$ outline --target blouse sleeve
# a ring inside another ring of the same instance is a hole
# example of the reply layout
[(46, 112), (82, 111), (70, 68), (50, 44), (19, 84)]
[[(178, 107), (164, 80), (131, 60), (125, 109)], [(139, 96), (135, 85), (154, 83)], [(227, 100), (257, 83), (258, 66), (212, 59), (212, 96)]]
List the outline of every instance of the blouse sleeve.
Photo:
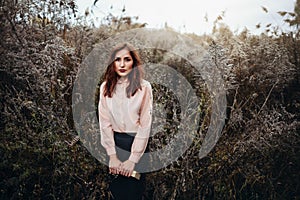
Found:
[(152, 89), (150, 83), (149, 83), (142, 89), (145, 89), (143, 98), (140, 110), (140, 114), (139, 125), (137, 133), (133, 142), (131, 150), (131, 154), (129, 158), (129, 160), (135, 163), (138, 163), (146, 148), (148, 141), (150, 133), (152, 120), (152, 112), (153, 102)]
[(106, 149), (107, 155), (111, 155), (116, 154), (115, 145), (115, 143), (113, 135), (112, 125), (110, 121), (108, 108), (107, 106), (106, 99), (103, 92), (105, 83), (102, 83), (100, 87), (100, 95), (98, 108), (99, 114), (99, 121), (101, 138), (101, 142), (102, 146)]

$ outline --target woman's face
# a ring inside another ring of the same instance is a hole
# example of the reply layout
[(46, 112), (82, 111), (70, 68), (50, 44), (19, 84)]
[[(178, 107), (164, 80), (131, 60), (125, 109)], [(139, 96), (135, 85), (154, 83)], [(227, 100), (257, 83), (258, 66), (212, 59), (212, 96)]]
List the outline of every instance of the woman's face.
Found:
[(127, 77), (127, 75), (131, 72), (133, 64), (133, 59), (130, 54), (130, 53), (127, 49), (123, 49), (119, 51), (116, 54), (114, 61), (114, 69), (117, 74), (121, 77)]

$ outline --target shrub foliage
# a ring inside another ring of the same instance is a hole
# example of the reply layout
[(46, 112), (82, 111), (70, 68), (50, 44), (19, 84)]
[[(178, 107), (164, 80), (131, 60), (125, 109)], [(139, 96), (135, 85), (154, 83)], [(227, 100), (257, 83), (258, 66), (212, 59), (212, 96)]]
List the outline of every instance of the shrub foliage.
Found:
[[(201, 107), (196, 111), (200, 118), (200, 122), (197, 134), (192, 146), (175, 162), (161, 170), (148, 174), (147, 181), (146, 199), (294, 199), (300, 198), (299, 126), (300, 90), (299, 84), (300, 70), (300, 49), (299, 30), (289, 33), (252, 35), (246, 30), (238, 34), (233, 34), (227, 26), (217, 22), (211, 35), (187, 35), (202, 45), (207, 44), (212, 60), (219, 65), (226, 85), (228, 104), (226, 124), (221, 137), (214, 149), (204, 159), (199, 159), (198, 153), (208, 127), (212, 101), (204, 82), (187, 61), (159, 50), (151, 50), (141, 53), (144, 59), (153, 62), (161, 62), (181, 72), (194, 87), (199, 98)], [(110, 14), (106, 20), (110, 23), (104, 23), (98, 28), (88, 26), (83, 17), (76, 16), (76, 6), (74, 1), (37, 1), (33, 0), (21, 2), (2, 0), (0, 4), (1, 33), (0, 46), (0, 107), (1, 113), (0, 128), (1, 134), (0, 141), (0, 199), (108, 199), (107, 184), (107, 168), (92, 157), (77, 138), (73, 123), (71, 105), (72, 87), (81, 62), (96, 44), (119, 32), (144, 26), (130, 17), (116, 17)], [(163, 132), (150, 139), (151, 148), (161, 148), (172, 137), (176, 135), (176, 125), (180, 119), (176, 118), (176, 113), (180, 112), (174, 94), (161, 86), (153, 84), (154, 101), (168, 109), (167, 124)], [(72, 24), (75, 19), (77, 24)]]

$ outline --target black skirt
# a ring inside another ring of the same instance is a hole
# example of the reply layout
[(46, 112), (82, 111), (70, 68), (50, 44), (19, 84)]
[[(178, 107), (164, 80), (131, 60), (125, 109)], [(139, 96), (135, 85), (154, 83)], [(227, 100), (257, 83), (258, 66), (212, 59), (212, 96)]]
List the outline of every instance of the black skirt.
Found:
[[(127, 177), (120, 175), (110, 175), (110, 178), (109, 189), (112, 195), (112, 199), (117, 200), (141, 200), (145, 189), (145, 174), (142, 173), (140, 178), (139, 180), (133, 177)], [(135, 133), (122, 133), (114, 132), (114, 140), (115, 142), (117, 155), (121, 162), (123, 162), (128, 159), (131, 153), (131, 148), (135, 135)]]

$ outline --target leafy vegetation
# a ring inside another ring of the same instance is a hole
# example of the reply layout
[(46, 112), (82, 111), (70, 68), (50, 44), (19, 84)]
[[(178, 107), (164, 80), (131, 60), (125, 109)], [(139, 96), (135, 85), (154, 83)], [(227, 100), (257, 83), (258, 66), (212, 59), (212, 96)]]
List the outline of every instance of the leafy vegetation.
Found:
[[(300, 142), (299, 138), (300, 100), (300, 61), (299, 0), (296, 4), (294, 13), (279, 13), (287, 23), (296, 28), (294, 32), (286, 33), (275, 27), (272, 32), (267, 26), (264, 34), (254, 36), (246, 30), (236, 35), (217, 19), (211, 35), (188, 35), (197, 43), (203, 45), (207, 44), (213, 58), (221, 65), (228, 92), (228, 117), (220, 139), (214, 149), (204, 159), (199, 159), (198, 153), (207, 130), (211, 103), (210, 95), (202, 79), (194, 75), (192, 67), (187, 61), (163, 51), (155, 50), (142, 53), (144, 59), (158, 62), (163, 60), (165, 64), (181, 72), (195, 88), (201, 101), (200, 122), (198, 133), (192, 145), (179, 160), (161, 170), (148, 174), (145, 199), (300, 199)], [(106, 22), (98, 28), (88, 26), (84, 16), (77, 16), (76, 3), (71, 0), (52, 1), (48, 0), (19, 2), (4, 0), (0, 2), (1, 35), (0, 44), (0, 108), (1, 112), (0, 129), (0, 199), (108, 199), (107, 184), (107, 168), (93, 157), (80, 142), (72, 141), (77, 135), (74, 129), (71, 105), (72, 87), (81, 62), (96, 44), (119, 32), (145, 26), (133, 17), (120, 17), (109, 15)], [(170, 112), (166, 130), (150, 140), (151, 148), (159, 148), (176, 134), (176, 124), (179, 119), (173, 119), (177, 106), (174, 95), (164, 87), (153, 84), (155, 100), (168, 108)]]

